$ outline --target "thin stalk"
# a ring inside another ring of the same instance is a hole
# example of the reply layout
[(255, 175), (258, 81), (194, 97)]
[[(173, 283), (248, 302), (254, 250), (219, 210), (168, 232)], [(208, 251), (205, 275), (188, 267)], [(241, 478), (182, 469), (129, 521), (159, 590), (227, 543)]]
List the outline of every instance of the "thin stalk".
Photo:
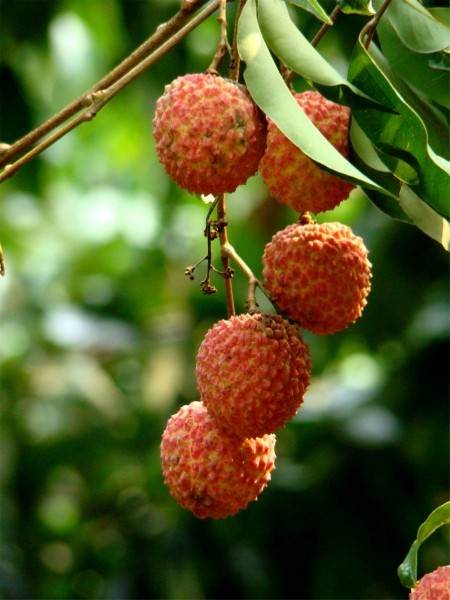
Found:
[(378, 11), (370, 21), (365, 26), (362, 31), (362, 39), (367, 35), (364, 45), (366, 49), (368, 49), (372, 41), (376, 31), (379, 22), (385, 12), (389, 6), (392, 0), (384, 0), (383, 4)]
[(226, 207), (224, 195), (222, 193), (219, 197), (217, 208), (218, 227), (221, 250), (221, 257), (224, 270), (224, 275), (226, 295), (227, 311), (228, 319), (235, 314), (235, 305), (233, 291), (232, 278), (231, 276), (232, 272), (229, 265), (229, 255), (223, 250), (229, 245), (226, 220)]
[(227, 25), (226, 8), (227, 0), (220, 0), (220, 7), (219, 16), (216, 18), (220, 25), (220, 37), (218, 45), (215, 53), (207, 72), (211, 73), (218, 74), (219, 67), (223, 60), (227, 51), (230, 52), (230, 47), (228, 42), (227, 33)]

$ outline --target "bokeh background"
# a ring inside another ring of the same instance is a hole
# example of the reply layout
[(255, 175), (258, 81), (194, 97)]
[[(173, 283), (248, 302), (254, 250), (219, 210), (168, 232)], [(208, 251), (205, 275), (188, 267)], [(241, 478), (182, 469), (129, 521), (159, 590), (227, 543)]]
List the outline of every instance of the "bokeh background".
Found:
[[(207, 68), (217, 39), (218, 25), (211, 17), (150, 71), (115, 98), (93, 121), (72, 132), (0, 188), (0, 239), (6, 255), (7, 275), (0, 282), (0, 598), (312, 598), (316, 599), (407, 598), (395, 575), (421, 521), (448, 496), (448, 319), (447, 256), (440, 246), (413, 228), (386, 218), (359, 192), (323, 220), (340, 219), (365, 238), (373, 265), (373, 289), (362, 320), (342, 333), (326, 337), (306, 335), (313, 358), (313, 381), (300, 414), (278, 434), (277, 468), (261, 499), (230, 520), (199, 521), (176, 505), (163, 485), (159, 462), (159, 441), (168, 416), (197, 397), (193, 368), (196, 350), (206, 330), (226, 313), (223, 286), (214, 297), (203, 297), (199, 287), (202, 271), (193, 283), (183, 275), (184, 268), (206, 253), (202, 231), (207, 205), (172, 185), (156, 159), (150, 125), (156, 99), (173, 77)], [(178, 2), (166, 0), (1, 0), (0, 5), (0, 141), (12, 142), (84, 91), (178, 9)], [(228, 198), (231, 242), (258, 274), (263, 248), (274, 232), (295, 219), (295, 214), (270, 199), (257, 176)], [(354, 35), (365, 19), (346, 16), (320, 45), (321, 49), (344, 73)], [(420, 564), (421, 574), (449, 561), (446, 533), (441, 530), (424, 544)], [(236, 272), (235, 289), (238, 308), (243, 311), (247, 282)], [(319, 27), (312, 18), (301, 16), (309, 36)]]

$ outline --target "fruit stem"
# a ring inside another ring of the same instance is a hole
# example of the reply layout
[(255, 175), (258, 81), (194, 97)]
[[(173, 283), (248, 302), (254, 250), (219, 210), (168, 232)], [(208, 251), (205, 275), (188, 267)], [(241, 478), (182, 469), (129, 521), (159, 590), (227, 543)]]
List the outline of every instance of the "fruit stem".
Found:
[(226, 255), (228, 258), (232, 259), (247, 277), (249, 281), (248, 285), (247, 304), (248, 312), (258, 312), (258, 305), (256, 299), (256, 288), (259, 287), (263, 293), (274, 306), (276, 308), (268, 293), (254, 274), (250, 268), (236, 251), (236, 250), (228, 241), (221, 246), (222, 255)]
[[(214, 0), (190, 19), (192, 13), (201, 6), (205, 4), (207, 0), (191, 0), (182, 4), (182, 8), (169, 21), (159, 26), (154, 34), (150, 37), (117, 66), (87, 91), (49, 119), (11, 145), (1, 144), (0, 167), (4, 166), (4, 170), (0, 174), (0, 183), (12, 176), (22, 167), (74, 128), (85, 122), (90, 121), (103, 106), (122, 89), (156, 62), (185, 37), (189, 33), (208, 17), (220, 6), (221, 0)], [(34, 147), (32, 146), (38, 141), (82, 110), (86, 109), (79, 115)], [(30, 148), (32, 148), (19, 159), (11, 163), (11, 161)]]
[(216, 18), (220, 25), (220, 36), (217, 48), (210, 65), (207, 70), (207, 73), (218, 74), (218, 69), (224, 58), (227, 51), (230, 53), (230, 47), (227, 36), (227, 25), (226, 8), (227, 0), (220, 0), (220, 5), (219, 16)]
[(236, 11), (234, 25), (233, 38), (231, 52), (231, 59), (229, 69), (229, 78), (232, 80), (237, 82), (239, 80), (240, 68), (240, 58), (238, 50), (237, 42), (238, 26), (240, 16), (246, 2), (246, 0), (239, 0)]
[(390, 4), (391, 0), (384, 0), (384, 1), (377, 13), (374, 16), (364, 27), (361, 32), (361, 39), (365, 39), (363, 38), (367, 35), (364, 45), (366, 49), (368, 49), (372, 41), (376, 31), (376, 29), (380, 20)]
[(218, 222), (220, 225), (218, 228), (221, 251), (221, 257), (224, 270), (224, 275), (226, 295), (227, 309), (228, 319), (235, 314), (235, 306), (232, 282), (232, 272), (229, 265), (229, 254), (224, 250), (229, 246), (226, 219), (226, 208), (225, 197), (223, 194), (218, 197), (217, 212)]

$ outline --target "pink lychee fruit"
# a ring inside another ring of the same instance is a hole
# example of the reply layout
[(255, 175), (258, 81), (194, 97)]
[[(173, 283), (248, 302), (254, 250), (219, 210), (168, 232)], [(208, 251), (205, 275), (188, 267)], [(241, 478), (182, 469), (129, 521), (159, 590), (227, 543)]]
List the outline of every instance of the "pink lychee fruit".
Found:
[[(308, 211), (315, 213), (333, 209), (343, 200), (347, 198), (354, 187), (354, 185), (323, 170), (309, 158), (282, 133), (273, 122), (269, 120), (266, 151), (260, 163), (259, 170), (272, 196), (280, 202), (301, 213)], [(335, 148), (348, 159), (349, 153), (349, 146), (348, 142), (350, 109), (330, 101), (317, 92), (308, 91), (295, 94), (295, 98), (306, 115)]]
[(210, 415), (202, 402), (195, 401), (187, 405), (182, 406), (178, 412), (170, 418), (162, 437), (161, 448), (161, 462), (165, 482), (175, 500), (183, 507), (193, 512), (196, 517), (219, 519), (234, 515), (258, 497), (270, 480), (272, 471), (275, 467), (275, 434), (252, 439), (240, 439), (224, 431)]
[(220, 194), (233, 191), (256, 172), (265, 148), (267, 127), (265, 117), (254, 103), (244, 86), (216, 75), (200, 73), (181, 76), (166, 86), (164, 94), (158, 99), (153, 122), (157, 153), (167, 172), (180, 187), (197, 194)]
[(368, 252), (361, 238), (355, 235), (348, 226), (336, 222), (323, 224), (311, 223), (290, 225), (275, 234), (270, 242), (266, 245), (263, 256), (263, 274), (265, 287), (282, 313), (301, 327), (318, 334), (330, 334), (340, 331), (361, 316), (370, 289), (371, 265), (368, 259)]
[(311, 366), (308, 348), (297, 327), (278, 315), (255, 313), (235, 316), (218, 322), (207, 332), (198, 351), (196, 363), (196, 375), (201, 397), (211, 415), (215, 418), (219, 425), (231, 433), (243, 437), (253, 437), (272, 432), (284, 425), (296, 412), (300, 406), (310, 379)]
[(450, 565), (439, 567), (434, 571), (425, 575), (417, 582), (415, 587), (411, 591), (409, 596), (410, 600), (450, 600)]

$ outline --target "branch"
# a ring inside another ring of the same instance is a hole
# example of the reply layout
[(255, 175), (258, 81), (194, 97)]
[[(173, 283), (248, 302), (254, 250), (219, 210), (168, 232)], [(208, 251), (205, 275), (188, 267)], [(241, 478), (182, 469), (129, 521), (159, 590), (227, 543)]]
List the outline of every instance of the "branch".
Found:
[(228, 42), (227, 33), (227, 25), (226, 8), (227, 0), (220, 0), (220, 11), (217, 20), (220, 24), (221, 28), (220, 33), (220, 37), (218, 45), (212, 61), (210, 65), (207, 70), (208, 73), (218, 74), (218, 69), (227, 51), (230, 51), (230, 47)]
[(227, 309), (228, 319), (235, 314), (235, 307), (232, 282), (232, 271), (229, 265), (229, 259), (228, 255), (224, 250), (229, 244), (228, 239), (226, 217), (226, 207), (224, 194), (219, 196), (217, 209), (219, 240), (220, 238), (221, 254), (222, 262), (224, 270), (224, 275), (226, 295)]
[(258, 311), (258, 305), (256, 301), (256, 288), (259, 287), (263, 293), (276, 309), (276, 306), (270, 296), (261, 283), (256, 277), (250, 268), (236, 251), (232, 245), (228, 241), (221, 246), (222, 254), (233, 260), (247, 277), (249, 281), (248, 285), (247, 304), (248, 310), (250, 313)]
[(236, 11), (234, 26), (232, 47), (231, 50), (231, 58), (229, 70), (229, 78), (235, 81), (239, 81), (240, 63), (240, 58), (238, 50), (237, 41), (238, 25), (240, 16), (244, 7), (246, 0), (239, 0), (239, 2)]
[(378, 11), (374, 16), (364, 27), (361, 33), (362, 39), (367, 36), (364, 46), (368, 49), (372, 41), (376, 31), (376, 29), (381, 18), (389, 6), (391, 1), (392, 0), (384, 0), (383, 4)]
[(316, 47), (321, 40), (328, 31), (334, 24), (341, 11), (340, 6), (337, 4), (330, 15), (331, 24), (324, 23), (311, 41), (311, 46)]
[(37, 128), (10, 146), (2, 145), (4, 150), (0, 154), (0, 166), (4, 165), (13, 158), (31, 146), (34, 142), (43, 137), (85, 107), (86, 110), (53, 134), (14, 163), (6, 165), (0, 176), (0, 182), (10, 177), (23, 166), (44, 150), (77, 126), (84, 122), (92, 120), (102, 107), (123, 88), (130, 83), (161, 58), (189, 33), (217, 9), (221, 0), (214, 0), (189, 21), (188, 19), (193, 10), (203, 4), (207, 0), (194, 0), (183, 4), (183, 8), (169, 21), (165, 25), (161, 25), (153, 35), (112, 71), (99, 81), (88, 91)]

